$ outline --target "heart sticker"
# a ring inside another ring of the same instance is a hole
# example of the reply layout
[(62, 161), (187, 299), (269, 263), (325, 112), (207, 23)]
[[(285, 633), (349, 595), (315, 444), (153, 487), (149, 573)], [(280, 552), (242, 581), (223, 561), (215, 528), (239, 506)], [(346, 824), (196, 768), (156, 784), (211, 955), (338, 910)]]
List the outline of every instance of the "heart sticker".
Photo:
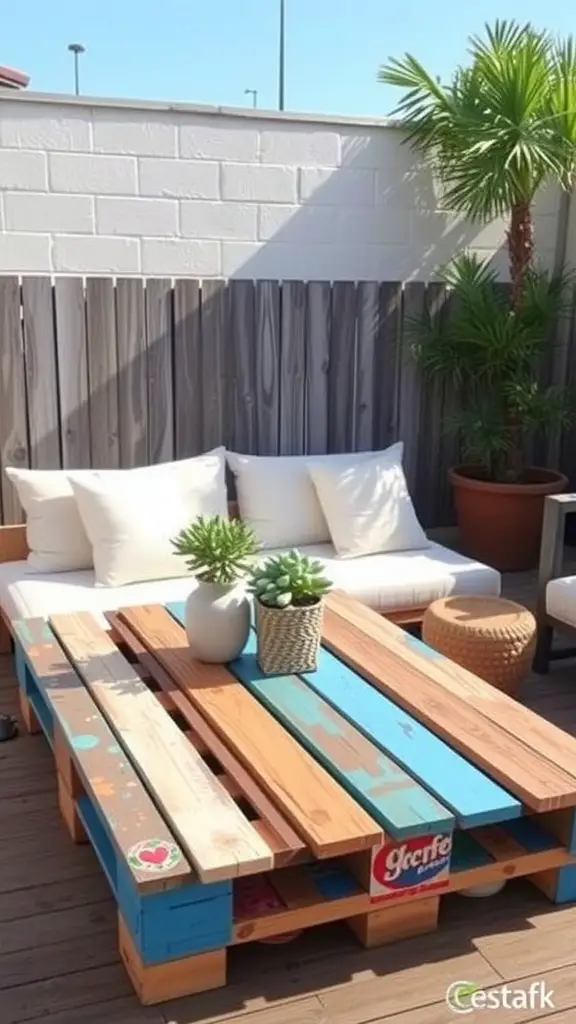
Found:
[(133, 869), (142, 871), (161, 872), (170, 870), (182, 860), (182, 853), (177, 844), (165, 840), (155, 839), (141, 841), (130, 848), (127, 855), (128, 862)]

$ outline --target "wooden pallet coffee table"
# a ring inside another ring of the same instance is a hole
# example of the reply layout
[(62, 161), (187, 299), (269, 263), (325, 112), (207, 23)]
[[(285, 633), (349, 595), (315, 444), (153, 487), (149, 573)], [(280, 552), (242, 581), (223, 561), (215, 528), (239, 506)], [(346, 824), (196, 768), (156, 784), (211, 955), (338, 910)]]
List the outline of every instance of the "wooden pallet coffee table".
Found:
[(54, 749), (61, 812), (74, 841), (91, 841), (118, 904), (120, 954), (142, 1002), (157, 1002), (225, 984), (227, 949), (236, 944), (279, 937), (326, 922), (344, 919), (367, 947), (435, 929), (441, 897), (451, 892), (524, 874), (558, 903), (576, 898), (576, 740), (440, 656), (344, 594), (332, 593), (328, 598), (318, 672), (301, 677), (269, 678), (258, 672), (253, 633), (243, 656), (230, 666), (202, 665), (191, 658), (182, 624), (183, 606), (129, 608), (108, 615), (108, 632), (88, 613), (15, 623), (16, 665), (23, 714), (30, 732), (43, 731)]

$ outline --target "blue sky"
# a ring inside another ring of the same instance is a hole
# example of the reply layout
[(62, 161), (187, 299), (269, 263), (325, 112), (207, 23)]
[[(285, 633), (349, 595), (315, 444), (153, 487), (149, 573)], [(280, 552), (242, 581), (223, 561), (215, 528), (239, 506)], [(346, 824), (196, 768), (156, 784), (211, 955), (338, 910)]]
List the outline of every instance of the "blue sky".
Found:
[[(257, 88), (259, 107), (275, 109), (277, 101), (277, 0), (37, 0), (8, 4), (3, 17), (0, 62), (21, 68), (31, 74), (31, 90), (69, 93), (73, 89), (72, 58), (65, 48), (73, 40), (85, 44), (87, 52), (81, 59), (81, 89), (84, 94), (181, 101), (239, 106), (252, 102), (243, 89)], [(464, 57), (467, 37), (498, 17), (532, 21), (536, 25), (564, 35), (575, 29), (568, 0), (483, 0), (479, 5), (465, 0), (405, 0), (392, 4), (382, 0), (286, 0), (287, 109), (379, 117), (391, 113), (396, 93), (376, 83), (377, 67), (390, 56), (400, 56), (407, 50), (419, 57), (434, 73), (446, 76)]]

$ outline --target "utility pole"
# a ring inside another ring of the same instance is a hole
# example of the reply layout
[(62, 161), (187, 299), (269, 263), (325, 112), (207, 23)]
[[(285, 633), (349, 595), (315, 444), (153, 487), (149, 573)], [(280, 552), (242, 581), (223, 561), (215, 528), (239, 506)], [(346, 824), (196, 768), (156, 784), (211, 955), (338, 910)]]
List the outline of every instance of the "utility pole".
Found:
[(85, 53), (85, 48), (82, 44), (76, 43), (72, 43), (68, 45), (68, 51), (73, 54), (74, 66), (74, 75), (75, 95), (79, 95), (80, 91), (79, 82), (79, 55)]
[(283, 111), (285, 108), (285, 0), (280, 0), (280, 16), (279, 39), (279, 87), (278, 100), (279, 110)]
[(257, 102), (258, 92), (256, 89), (250, 89), (248, 88), (244, 90), (245, 95), (252, 95), (253, 104), (252, 105), (255, 110), (257, 106)]

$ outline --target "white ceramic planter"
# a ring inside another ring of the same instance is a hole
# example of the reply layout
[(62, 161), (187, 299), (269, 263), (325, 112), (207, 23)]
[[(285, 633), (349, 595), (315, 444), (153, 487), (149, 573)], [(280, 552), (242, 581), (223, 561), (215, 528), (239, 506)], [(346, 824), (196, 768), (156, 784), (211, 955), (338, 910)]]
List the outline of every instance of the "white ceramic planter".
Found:
[(196, 587), (191, 591), (186, 602), (186, 629), (189, 645), (194, 656), (200, 661), (212, 663), (225, 663), (233, 660), (239, 656), (247, 642), (250, 626), (250, 605), (243, 582), (228, 586), (197, 581)]
[(501, 891), (506, 886), (506, 880), (504, 880), (460, 890), (459, 895), (471, 898), (482, 898), (494, 895)]

